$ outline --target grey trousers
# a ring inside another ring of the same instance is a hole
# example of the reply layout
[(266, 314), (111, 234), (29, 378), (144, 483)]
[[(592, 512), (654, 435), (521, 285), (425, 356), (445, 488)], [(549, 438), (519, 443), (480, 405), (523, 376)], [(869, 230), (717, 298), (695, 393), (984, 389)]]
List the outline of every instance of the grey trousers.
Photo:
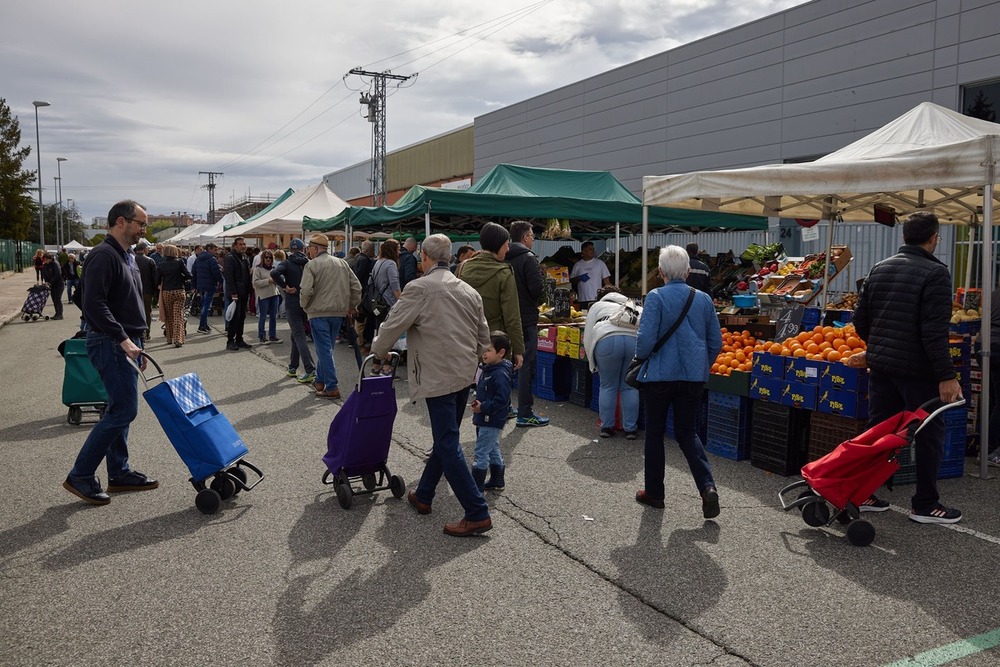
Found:
[(299, 304), (298, 299), (286, 299), (286, 319), (289, 325), (292, 341), (289, 362), (289, 368), (298, 369), (300, 358), (306, 374), (315, 372), (315, 365), (313, 357), (305, 331), (306, 315)]

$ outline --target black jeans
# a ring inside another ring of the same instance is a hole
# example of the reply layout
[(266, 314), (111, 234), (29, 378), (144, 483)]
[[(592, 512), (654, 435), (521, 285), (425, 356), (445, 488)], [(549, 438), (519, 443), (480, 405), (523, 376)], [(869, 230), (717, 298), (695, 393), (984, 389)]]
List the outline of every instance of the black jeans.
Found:
[(526, 418), (533, 416), (533, 406), (532, 381), (536, 372), (537, 350), (537, 326), (523, 327), (524, 346), (523, 364), (518, 373), (518, 380), (517, 397), (518, 403), (517, 416)]
[(62, 296), (64, 289), (64, 285), (62, 281), (51, 284), (50, 291), (50, 295), (53, 302), (53, 306), (55, 310), (55, 316), (59, 317), (63, 317), (63, 309)]
[(247, 314), (248, 295), (239, 295), (233, 317), (229, 322), (227, 328), (227, 344), (245, 342), (244, 337), (244, 327)]
[(990, 366), (990, 381), (989, 385), (990, 397), (989, 429), (990, 435), (990, 440), (987, 451), (990, 454), (997, 450), (1000, 445), (1000, 359), (994, 361), (991, 355)]
[[(870, 415), (869, 426), (877, 424), (905, 410), (915, 410), (928, 401), (940, 396), (939, 383), (933, 380), (918, 380), (881, 373), (873, 370), (870, 377), (869, 398)], [(915, 440), (915, 458), (916, 488), (911, 500), (912, 509), (916, 511), (927, 511), (936, 507), (939, 501), (937, 478), (943, 455), (945, 429), (943, 419), (937, 418), (927, 423)]]
[(704, 395), (704, 382), (671, 381), (644, 383), (641, 390), (646, 414), (644, 455), (645, 459), (645, 490), (651, 499), (663, 499), (665, 495), (664, 483), (665, 465), (664, 435), (668, 410), (672, 407), (676, 440), (687, 461), (699, 494), (709, 486), (715, 486), (711, 468), (704, 448), (697, 434), (697, 421)]

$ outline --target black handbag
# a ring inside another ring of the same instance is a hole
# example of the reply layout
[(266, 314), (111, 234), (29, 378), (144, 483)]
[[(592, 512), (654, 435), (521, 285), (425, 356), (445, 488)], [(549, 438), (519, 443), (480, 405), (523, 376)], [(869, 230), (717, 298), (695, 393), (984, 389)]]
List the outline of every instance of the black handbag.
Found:
[[(688, 297), (679, 317), (670, 328), (658, 341), (650, 353), (650, 357), (656, 354), (657, 352), (667, 341), (674, 333), (686, 316), (694, 299), (695, 293), (695, 288), (689, 288), (690, 290)], [(639, 378), (642, 368), (649, 357), (640, 359), (634, 357), (631, 361), (625, 375), (625, 383), (636, 389), (641, 389), (644, 383)]]

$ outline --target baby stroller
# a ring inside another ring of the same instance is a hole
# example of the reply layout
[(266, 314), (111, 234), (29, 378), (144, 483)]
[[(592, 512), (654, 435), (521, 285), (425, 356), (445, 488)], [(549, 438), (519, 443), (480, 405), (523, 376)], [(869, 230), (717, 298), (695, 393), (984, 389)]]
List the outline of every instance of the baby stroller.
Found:
[(104, 414), (109, 399), (102, 380), (89, 358), (86, 347), (86, 333), (81, 331), (78, 335), (61, 343), (57, 348), (65, 360), (65, 367), (62, 391), (62, 401), (68, 408), (67, 423), (78, 426), (82, 421), (84, 413), (97, 413), (99, 420)]
[[(835, 520), (847, 526), (847, 538), (854, 546), (867, 546), (874, 540), (875, 528), (869, 521), (860, 518), (859, 506), (899, 469), (898, 454), (903, 447), (912, 447), (916, 435), (928, 422), (947, 410), (965, 405), (964, 399), (944, 405), (936, 397), (913, 412), (905, 411), (876, 425), (855, 437), (838, 445), (831, 453), (802, 467), (801, 472), (803, 479), (780, 489), (778, 496), (784, 511), (798, 507), (806, 524), (813, 527), (830, 526)], [(800, 487), (806, 487), (795, 501), (787, 502), (784, 495)], [(938, 409), (928, 413), (931, 407), (939, 404)], [(830, 506), (836, 510), (831, 517)]]
[[(264, 478), (263, 473), (244, 458), (248, 449), (225, 415), (218, 411), (196, 374), (190, 373), (171, 380), (163, 380), (164, 370), (147, 354), (143, 353), (158, 373), (150, 377), (139, 371), (146, 390), (143, 395), (171, 443), (191, 472), (190, 482), (197, 492), (195, 506), (204, 514), (214, 514), (219, 510), (222, 500), (233, 498), (241, 491), (250, 491)], [(248, 476), (245, 469), (252, 471), (258, 478), (248, 485)], [(163, 381), (149, 389), (149, 382), (157, 378)]]
[[(335, 485), (338, 501), (342, 508), (350, 509), (355, 494), (367, 494), (382, 490), (389, 490), (395, 498), (401, 498), (407, 489), (401, 476), (391, 474), (386, 464), (397, 408), (393, 382), (400, 355), (390, 351), (392, 373), (386, 375), (366, 377), (365, 366), (375, 358), (370, 354), (362, 363), (358, 385), (345, 401), (340, 411), (335, 415), (328, 432), (328, 450), (323, 460), (327, 467), (322, 479), (323, 483)], [(359, 481), (362, 487), (355, 486)]]
[(50, 319), (48, 315), (43, 316), (42, 312), (46, 306), (50, 290), (47, 284), (38, 284), (28, 288), (28, 295), (22, 307), (22, 313), (21, 317), (23, 321), (37, 321), (40, 317), (46, 320)]

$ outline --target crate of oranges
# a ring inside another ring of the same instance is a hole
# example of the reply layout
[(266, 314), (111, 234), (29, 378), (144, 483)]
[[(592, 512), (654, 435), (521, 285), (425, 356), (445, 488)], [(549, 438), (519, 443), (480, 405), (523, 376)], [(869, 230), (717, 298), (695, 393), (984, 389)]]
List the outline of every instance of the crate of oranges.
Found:
[(817, 361), (838, 362), (846, 361), (852, 355), (866, 350), (865, 344), (857, 335), (853, 325), (848, 325), (843, 327), (817, 326), (779, 342), (770, 343), (766, 349), (769, 353), (787, 357), (800, 358)]
[(749, 372), (752, 367), (752, 357), (755, 351), (762, 351), (764, 343), (759, 341), (748, 330), (734, 331), (722, 328), (723, 347), (710, 369), (708, 388), (712, 391), (741, 396), (747, 396), (749, 392)]

